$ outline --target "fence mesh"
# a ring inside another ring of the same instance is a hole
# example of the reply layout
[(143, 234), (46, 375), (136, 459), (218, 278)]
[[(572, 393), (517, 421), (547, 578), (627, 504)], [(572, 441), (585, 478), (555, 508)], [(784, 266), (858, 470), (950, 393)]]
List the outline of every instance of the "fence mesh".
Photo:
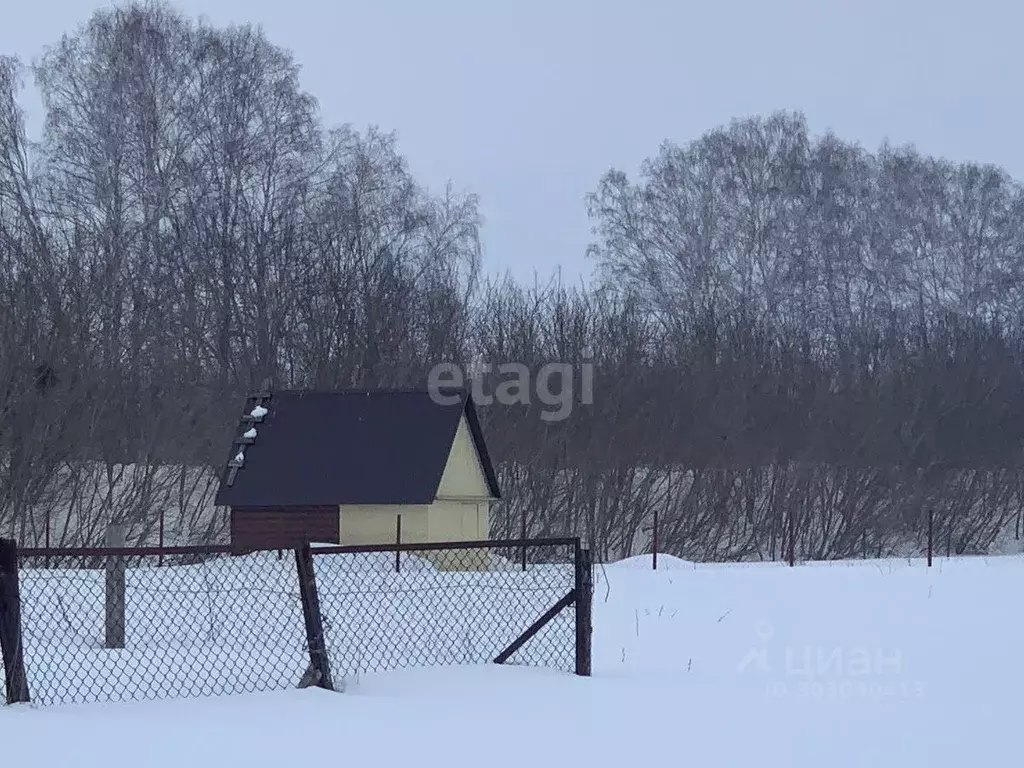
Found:
[[(295, 688), (311, 662), (293, 551), (264, 551), (238, 556), (211, 548), (182, 548), (174, 556), (127, 555), (125, 550), (93, 550), (85, 557), (23, 555), (20, 559), (21, 618), (26, 668), (32, 702), (42, 705), (203, 696)], [(344, 548), (314, 548), (314, 569), (328, 655), (336, 687), (363, 673), (405, 667), (493, 662), (504, 649), (575, 588), (574, 544), (531, 542), (524, 571), (520, 548), (485, 547), (395, 551), (348, 551)], [(548, 666), (572, 672), (575, 658), (575, 613), (570, 604), (504, 662)]]
[[(360, 674), (409, 667), (460, 665), (492, 662), (543, 615), (572, 592), (575, 584), (574, 547), (568, 543), (527, 547), (528, 567), (522, 569), (520, 548), (486, 548), (346, 553), (316, 550), (314, 559), (328, 654), (334, 681), (358, 678)], [(550, 667), (572, 672), (575, 665), (575, 616), (571, 606), (559, 612), (504, 663)]]
[[(124, 633), (119, 632), (118, 599), (107, 600), (108, 568), (61, 558), (21, 568), (22, 622), (26, 666), (32, 700), (38, 704), (71, 703), (232, 694), (295, 686), (309, 661), (304, 649), (305, 636), (294, 559), (278, 559), (270, 553), (260, 553), (241, 558), (217, 554), (189, 564), (171, 561), (159, 567), (157, 557), (131, 558), (124, 567)], [(116, 609), (108, 622), (108, 604)]]

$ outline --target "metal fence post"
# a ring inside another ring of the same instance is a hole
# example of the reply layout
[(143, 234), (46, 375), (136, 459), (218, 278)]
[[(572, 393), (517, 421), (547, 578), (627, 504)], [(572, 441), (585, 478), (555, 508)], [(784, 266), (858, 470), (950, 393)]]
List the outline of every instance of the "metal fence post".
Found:
[[(110, 649), (125, 648), (125, 559), (119, 555), (107, 554), (105, 568), (105, 648)], [(119, 549), (125, 546), (125, 535), (123, 526), (113, 524), (107, 527), (106, 544), (107, 549)]]
[(295, 550), (297, 574), (305, 624), (305, 628), (310, 659), (310, 670), (314, 678), (310, 684), (329, 690), (334, 690), (326, 644), (312, 553), (310, 544), (306, 543)]
[(401, 514), (398, 514), (396, 524), (396, 545), (397, 547), (395, 553), (395, 570), (397, 574), (401, 569), (401, 549), (400, 549), (402, 542), (402, 518)]
[(788, 521), (789, 525), (788, 549), (787, 558), (790, 567), (795, 567), (796, 553), (796, 538), (797, 532), (795, 514), (792, 508), (789, 511), (789, 517)]
[(659, 543), (659, 513), (656, 508), (654, 511), (653, 529), (652, 550), (653, 570), (657, 570)]
[(934, 538), (934, 510), (929, 508), (928, 515), (927, 546), (927, 566), (932, 568), (933, 560)]
[(592, 676), (592, 601), (593, 589), (591, 552), (577, 543), (575, 554), (575, 612), (576, 634), (576, 652), (575, 673), (580, 676)]
[(527, 547), (526, 543), (527, 537), (527, 529), (526, 508), (524, 505), (522, 512), (520, 537), (523, 542), (521, 552), (521, 567), (523, 571), (527, 571)]
[(23, 640), (21, 623), (19, 578), (17, 544), (13, 539), (0, 539), (0, 657), (3, 661), (5, 672), (5, 689), (6, 699), (9, 704), (29, 702), (29, 690), (24, 661)]

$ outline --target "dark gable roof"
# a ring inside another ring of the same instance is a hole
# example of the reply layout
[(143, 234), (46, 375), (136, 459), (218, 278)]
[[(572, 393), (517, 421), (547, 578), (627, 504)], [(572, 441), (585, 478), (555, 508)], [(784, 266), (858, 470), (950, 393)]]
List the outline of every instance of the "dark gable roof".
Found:
[[(269, 412), (255, 427), (258, 433), (255, 443), (245, 446), (244, 465), (238, 470), (232, 485), (228, 486), (226, 468), (214, 503), (219, 506), (246, 507), (271, 507), (352, 504), (426, 504), (433, 503), (463, 412), (479, 454), (488, 486), (494, 498), (500, 497), (497, 482), (470, 393), (465, 390), (450, 390), (459, 399), (452, 405), (437, 403), (428, 390), (386, 390), (300, 391), (275, 391), (265, 405)], [(239, 436), (250, 427), (242, 425)]]

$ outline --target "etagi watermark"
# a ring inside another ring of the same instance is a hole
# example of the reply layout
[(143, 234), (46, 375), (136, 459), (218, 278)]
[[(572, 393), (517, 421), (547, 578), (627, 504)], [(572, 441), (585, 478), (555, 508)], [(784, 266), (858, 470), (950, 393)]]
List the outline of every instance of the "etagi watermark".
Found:
[[(504, 405), (531, 405), (531, 394), (535, 394), (537, 400), (550, 409), (541, 411), (540, 418), (547, 422), (561, 421), (571, 416), (575, 401), (585, 405), (593, 404), (593, 390), (594, 364), (549, 363), (540, 367), (535, 374), (523, 363), (504, 363), (497, 365), (483, 363), (475, 365), (469, 377), (473, 399), (476, 404), (485, 406), (495, 402)], [(462, 367), (453, 363), (444, 363), (433, 367), (428, 374), (428, 390), (436, 403), (449, 405), (457, 402), (457, 396), (443, 393), (445, 389), (464, 388), (467, 377)], [(484, 392), (485, 376), (496, 372), (499, 380), (493, 393)], [(579, 392), (575, 386), (577, 369), (579, 373)]]
[(750, 649), (736, 668), (740, 674), (759, 674), (766, 677), (765, 696), (772, 698), (796, 697), (817, 699), (888, 698), (910, 698), (924, 696), (924, 684), (907, 679), (901, 651), (866, 647), (787, 647), (770, 652), (769, 645), (775, 630), (769, 623), (761, 622), (756, 630), (760, 645)]

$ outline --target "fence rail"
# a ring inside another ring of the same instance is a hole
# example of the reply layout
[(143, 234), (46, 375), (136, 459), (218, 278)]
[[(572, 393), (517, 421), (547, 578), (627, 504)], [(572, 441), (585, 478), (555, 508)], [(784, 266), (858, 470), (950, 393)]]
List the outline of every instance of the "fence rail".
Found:
[(41, 705), (228, 694), (316, 685), (340, 690), (367, 673), (412, 666), (499, 663), (548, 666), (583, 675), (590, 672), (591, 561), (576, 538), (363, 546), (305, 546), (293, 551), (265, 550), (241, 553), (228, 546), (31, 549), (14, 550), (17, 567), (0, 571), (0, 639), (4, 640), (5, 679), (17, 677), (19, 664), (32, 701)]

